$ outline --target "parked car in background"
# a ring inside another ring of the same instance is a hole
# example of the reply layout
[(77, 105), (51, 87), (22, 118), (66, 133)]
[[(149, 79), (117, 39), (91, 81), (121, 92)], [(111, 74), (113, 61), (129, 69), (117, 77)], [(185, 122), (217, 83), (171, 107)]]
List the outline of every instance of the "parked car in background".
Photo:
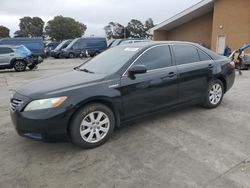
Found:
[(92, 57), (106, 50), (107, 48), (107, 43), (106, 38), (96, 37), (86, 37), (82, 38), (78, 38), (73, 40), (66, 48), (62, 50), (62, 56), (66, 58), (69, 58), (80, 57), (80, 54), (84, 56), (92, 56)]
[(33, 69), (37, 66), (36, 65), (33, 61), (33, 59), (30, 50), (29, 50), (24, 46), (23, 45), (17, 46), (4, 45), (0, 45), (0, 69), (10, 69), (14, 68), (17, 72), (25, 71), (27, 66), (28, 67), (31, 69)]
[(245, 54), (243, 58), (243, 67), (244, 65), (243, 69), (248, 70), (250, 69), (250, 54)]
[(109, 45), (109, 47), (113, 47), (117, 46), (124, 40), (126, 39), (116, 39), (111, 43), (113, 44)]
[(108, 44), (108, 48), (112, 46), (111, 45), (115, 42), (116, 39), (112, 39), (107, 42)]
[(137, 43), (142, 42), (149, 42), (152, 40), (137, 39), (116, 39), (108, 46), (111, 47), (122, 45)]
[(55, 49), (60, 43), (61, 42), (49, 42), (49, 43), (45, 45), (45, 55), (46, 57), (51, 56), (51, 51)]
[(21, 88), (15, 93), (11, 99), (10, 110), (12, 120), (19, 135), (31, 138), (43, 140), (48, 140), (68, 136), (72, 142), (81, 147), (86, 148), (91, 148), (99, 146), (108, 140), (112, 134), (115, 126), (119, 127), (121, 123), (135, 118), (139, 116), (145, 116), (153, 112), (155, 113), (160, 110), (172, 110), (177, 107), (182, 107), (186, 105), (201, 104), (207, 108), (215, 108), (221, 104), (224, 95), (233, 85), (235, 78), (235, 69), (230, 59), (219, 55), (205, 48), (193, 43), (179, 42), (149, 42), (147, 43), (138, 43), (131, 45), (119, 46), (109, 49), (76, 68), (74, 71), (39, 80)]
[(37, 38), (6, 38), (0, 39), (0, 45), (9, 45), (14, 46), (23, 45), (28, 49), (31, 51), (34, 61), (35, 62), (38, 64), (40, 60), (39, 60), (40, 58), (39, 57), (43, 58), (45, 57), (44, 48), (43, 39), (39, 37)]
[(55, 49), (51, 51), (51, 57), (58, 58), (62, 58), (62, 49), (66, 48), (73, 40), (74, 39), (67, 39), (69, 40), (65, 40), (60, 43)]
[(136, 43), (145, 42), (150, 42), (150, 40), (146, 40), (140, 39), (142, 40), (138, 39), (127, 39), (129, 40), (124, 40), (119, 43), (119, 45), (124, 45)]

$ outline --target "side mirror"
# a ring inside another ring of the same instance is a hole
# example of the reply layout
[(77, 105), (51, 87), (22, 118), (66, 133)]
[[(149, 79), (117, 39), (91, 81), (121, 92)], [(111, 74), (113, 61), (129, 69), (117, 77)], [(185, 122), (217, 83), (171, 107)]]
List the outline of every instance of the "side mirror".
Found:
[(145, 66), (146, 65), (134, 65), (136, 66), (132, 66), (129, 70), (130, 71), (128, 71), (130, 76), (133, 76), (137, 74), (143, 74), (147, 72), (147, 70)]

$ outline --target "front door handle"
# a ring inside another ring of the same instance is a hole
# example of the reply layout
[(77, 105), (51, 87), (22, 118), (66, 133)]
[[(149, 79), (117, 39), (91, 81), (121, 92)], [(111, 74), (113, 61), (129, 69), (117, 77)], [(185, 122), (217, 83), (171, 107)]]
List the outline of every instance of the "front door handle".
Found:
[(168, 75), (169, 78), (173, 78), (176, 74), (174, 72), (170, 72)]
[(213, 64), (209, 64), (208, 67), (211, 71), (214, 67), (214, 65)]

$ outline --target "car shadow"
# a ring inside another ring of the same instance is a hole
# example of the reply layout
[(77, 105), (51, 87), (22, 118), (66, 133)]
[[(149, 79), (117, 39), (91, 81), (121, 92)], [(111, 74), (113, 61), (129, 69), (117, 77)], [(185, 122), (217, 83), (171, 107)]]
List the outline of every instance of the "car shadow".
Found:
[[(104, 145), (100, 146), (102, 149), (106, 147), (109, 148), (112, 146), (116, 145), (116, 140), (118, 144), (119, 143), (121, 142), (117, 141), (123, 135), (124, 131), (128, 134), (134, 131), (136, 131), (141, 127), (142, 129), (144, 125), (147, 124), (147, 126), (156, 126), (153, 124), (148, 124), (149, 120), (151, 122), (157, 121), (161, 122), (167, 118), (171, 116), (171, 118), (181, 116), (188, 113), (199, 110), (202, 108), (198, 105), (192, 105), (194, 106), (185, 107), (180, 109), (176, 109), (169, 111), (164, 110), (162, 111), (156, 112), (146, 116), (137, 118), (133, 120), (128, 121), (124, 123), (118, 128), (116, 128), (110, 140), (106, 143)], [(25, 138), (23, 138), (26, 146), (29, 148), (35, 148), (35, 150), (39, 150), (42, 148), (48, 148), (43, 150), (47, 153), (47, 149), (50, 148), (48, 151), (54, 150), (59, 152), (66, 151), (70, 151), (75, 152), (82, 151), (83, 149), (71, 143), (72, 142), (68, 139), (50, 142), (39, 141)]]

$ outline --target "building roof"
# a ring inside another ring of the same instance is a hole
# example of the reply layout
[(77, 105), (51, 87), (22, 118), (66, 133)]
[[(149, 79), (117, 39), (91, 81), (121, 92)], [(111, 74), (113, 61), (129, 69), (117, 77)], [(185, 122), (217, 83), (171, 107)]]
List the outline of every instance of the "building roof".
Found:
[(202, 1), (189, 8), (170, 18), (157, 25), (151, 29), (151, 33), (152, 32), (156, 30), (169, 30), (179, 26), (203, 15), (213, 10), (215, 0), (202, 0)]

